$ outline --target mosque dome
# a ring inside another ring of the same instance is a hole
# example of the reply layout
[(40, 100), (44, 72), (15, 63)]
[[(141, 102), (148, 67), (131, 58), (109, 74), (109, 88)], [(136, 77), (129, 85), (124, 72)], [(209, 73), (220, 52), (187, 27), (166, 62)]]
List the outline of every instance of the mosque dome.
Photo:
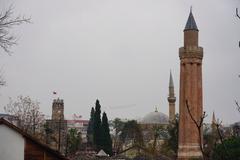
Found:
[(167, 115), (163, 113), (157, 111), (157, 109), (153, 112), (151, 112), (145, 115), (141, 121), (140, 123), (145, 124), (167, 124), (169, 123), (169, 119)]

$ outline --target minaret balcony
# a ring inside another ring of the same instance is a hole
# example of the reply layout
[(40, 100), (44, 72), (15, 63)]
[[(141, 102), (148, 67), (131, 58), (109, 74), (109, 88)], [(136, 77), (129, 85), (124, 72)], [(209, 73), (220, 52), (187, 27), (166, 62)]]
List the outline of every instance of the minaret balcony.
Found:
[(177, 102), (176, 101), (176, 97), (168, 97), (168, 102), (173, 103)]

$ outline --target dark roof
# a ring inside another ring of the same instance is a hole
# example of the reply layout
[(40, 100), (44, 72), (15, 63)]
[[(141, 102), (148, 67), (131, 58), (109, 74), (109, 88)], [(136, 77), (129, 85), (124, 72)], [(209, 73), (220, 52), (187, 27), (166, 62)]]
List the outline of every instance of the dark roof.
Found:
[(190, 13), (185, 27), (184, 31), (190, 30), (194, 30), (198, 31), (198, 30), (195, 20), (193, 16), (192, 11), (190, 11)]
[(2, 125), (3, 124), (11, 129), (12, 129), (20, 134), (25, 138), (29, 140), (38, 145), (44, 149), (58, 158), (62, 160), (70, 160), (64, 156), (57, 151), (52, 149), (48, 146), (47, 145), (40, 142), (35, 138), (24, 131), (18, 127), (7, 121), (3, 118), (0, 118), (0, 125)]
[(5, 113), (0, 113), (0, 117), (6, 117), (7, 116), (8, 117), (13, 116)]

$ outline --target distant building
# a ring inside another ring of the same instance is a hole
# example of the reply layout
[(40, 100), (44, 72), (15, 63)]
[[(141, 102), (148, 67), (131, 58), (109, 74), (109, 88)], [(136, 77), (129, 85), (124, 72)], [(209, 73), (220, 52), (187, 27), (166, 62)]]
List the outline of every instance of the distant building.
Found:
[(145, 115), (139, 122), (139, 124), (151, 126), (156, 125), (164, 125), (164, 126), (169, 124), (169, 117), (165, 114), (161, 112), (160, 113), (157, 109), (157, 107), (154, 112), (151, 112)]
[(3, 160), (68, 160), (68, 159), (55, 150), (51, 149), (47, 145), (43, 144), (33, 137), (3, 118), (1, 118), (0, 121), (0, 159)]
[[(152, 112), (147, 113), (146, 115), (141, 118), (137, 120), (137, 122), (142, 130), (143, 140), (146, 145), (146, 147), (155, 145), (156, 147), (156, 153), (161, 151), (160, 150), (161, 146), (169, 136), (167, 132), (167, 128), (171, 123), (171, 122), (175, 120), (175, 103), (176, 99), (174, 91), (174, 85), (171, 71), (170, 73), (169, 82), (169, 93), (167, 99), (169, 103), (168, 109), (169, 109), (168, 115), (159, 111), (158, 110), (157, 108)], [(127, 150), (125, 153), (124, 151), (124, 155), (130, 158), (131, 157), (132, 158), (137, 155), (138, 152), (139, 154), (139, 148), (136, 148), (136, 147), (132, 140), (131, 139), (124, 142), (123, 146), (123, 150)], [(161, 132), (166, 134), (162, 134), (158, 135), (159, 130), (163, 130)], [(142, 149), (141, 148), (141, 152), (146, 152), (146, 150)], [(111, 134), (115, 135), (114, 129), (111, 133)], [(128, 120), (122, 120), (123, 122), (125, 121), (126, 122)], [(130, 148), (134, 147), (131, 150)]]
[(82, 142), (85, 143), (87, 142), (87, 131), (89, 120), (83, 120), (77, 119), (75, 120), (66, 120), (67, 124), (67, 128), (68, 130), (71, 129), (77, 129), (77, 131), (81, 133)]
[(233, 133), (235, 136), (240, 136), (240, 121), (238, 122), (236, 122), (232, 125), (230, 126), (232, 127)]
[[(169, 123), (169, 118), (166, 114), (159, 112), (156, 108), (155, 111), (147, 114), (139, 121), (138, 122), (142, 130), (143, 138), (145, 144), (152, 146), (155, 142), (158, 149), (162, 147), (159, 147), (163, 144), (167, 137), (162, 137), (161, 135), (156, 137), (156, 133), (160, 128), (164, 130), (168, 127)], [(153, 141), (157, 140), (156, 141), (156, 142)]]
[[(174, 85), (171, 71), (170, 73), (169, 84), (169, 94), (167, 99), (169, 103), (169, 115), (167, 115), (163, 113), (158, 111), (157, 108), (156, 108), (154, 112), (147, 113), (143, 118), (138, 121), (143, 131), (144, 140), (150, 142), (154, 140), (155, 130), (158, 128), (162, 128), (166, 129), (171, 122), (175, 119), (175, 103), (176, 99), (174, 91)], [(158, 137), (159, 143), (163, 143), (163, 141), (164, 137)]]
[(48, 145), (55, 149), (60, 151), (61, 153), (65, 153), (66, 151), (67, 141), (67, 133), (69, 129), (77, 129), (77, 131), (81, 133), (82, 142), (84, 143), (87, 142), (87, 136), (88, 120), (83, 120), (76, 118), (78, 119), (66, 120), (64, 117), (64, 104), (63, 100), (58, 98), (59, 99), (54, 99), (52, 105), (52, 118), (46, 121), (46, 124), (47, 128), (45, 128), (45, 131), (49, 130), (47, 131), (50, 133), (46, 133), (46, 141)]
[(226, 137), (231, 138), (229, 137), (238, 136), (236, 137), (240, 136), (240, 122), (236, 122), (232, 124), (224, 125), (220, 126), (221, 135), (226, 138)]

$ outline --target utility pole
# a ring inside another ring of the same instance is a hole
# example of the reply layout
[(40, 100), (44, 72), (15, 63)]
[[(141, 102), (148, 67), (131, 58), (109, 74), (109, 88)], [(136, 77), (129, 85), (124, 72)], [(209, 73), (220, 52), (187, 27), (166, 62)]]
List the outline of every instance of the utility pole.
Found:
[[(58, 137), (58, 150), (60, 153), (60, 148), (61, 144), (60, 146), (61, 142), (61, 116), (59, 116), (59, 121), (58, 125), (59, 123), (58, 128), (59, 126), (58, 130), (59, 128), (58, 132), (59, 130)], [(59, 112), (59, 111), (58, 110), (58, 112)]]

